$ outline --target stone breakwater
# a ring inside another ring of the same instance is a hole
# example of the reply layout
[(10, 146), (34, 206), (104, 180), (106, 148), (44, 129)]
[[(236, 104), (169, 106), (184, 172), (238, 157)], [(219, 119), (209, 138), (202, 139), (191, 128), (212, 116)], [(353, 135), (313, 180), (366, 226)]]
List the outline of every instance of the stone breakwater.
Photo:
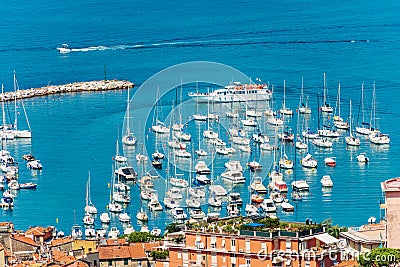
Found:
[(67, 84), (63, 85), (51, 85), (43, 87), (38, 88), (34, 88), (19, 90), (16, 92), (6, 92), (0, 95), (0, 102), (5, 101), (12, 101), (15, 99), (22, 99), (43, 96), (65, 93), (81, 92), (90, 91), (102, 91), (111, 90), (126, 89), (131, 88), (135, 85), (132, 82), (123, 80), (98, 80), (100, 81), (77, 82)]

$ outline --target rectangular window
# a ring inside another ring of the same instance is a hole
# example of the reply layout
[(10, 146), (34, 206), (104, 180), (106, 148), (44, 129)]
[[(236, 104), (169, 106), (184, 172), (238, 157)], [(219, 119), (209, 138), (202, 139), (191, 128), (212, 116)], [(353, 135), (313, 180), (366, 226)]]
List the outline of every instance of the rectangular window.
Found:
[(309, 261), (305, 261), (305, 267), (310, 267), (310, 262)]
[(181, 252), (178, 252), (177, 255), (178, 258), (180, 259), (182, 257)]
[(221, 247), (224, 248), (225, 248), (225, 237), (222, 238)]
[(231, 241), (231, 246), (234, 247), (236, 246), (236, 241), (237, 240), (233, 239)]
[(222, 262), (225, 263), (226, 262), (226, 258), (225, 254), (222, 258)]
[(212, 262), (212, 264), (215, 265), (217, 264), (217, 258), (216, 254), (212, 254), (211, 256), (212, 260), (211, 258)]
[(247, 239), (245, 243), (246, 248), (245, 246), (245, 248), (246, 252), (250, 252), (250, 240)]
[(113, 261), (112, 260), (108, 260), (108, 266), (112, 266), (113, 265)]
[(128, 259), (124, 259), (124, 265), (128, 265)]
[(248, 258), (246, 258), (246, 266), (248, 267), (252, 266), (250, 264), (251, 260)]

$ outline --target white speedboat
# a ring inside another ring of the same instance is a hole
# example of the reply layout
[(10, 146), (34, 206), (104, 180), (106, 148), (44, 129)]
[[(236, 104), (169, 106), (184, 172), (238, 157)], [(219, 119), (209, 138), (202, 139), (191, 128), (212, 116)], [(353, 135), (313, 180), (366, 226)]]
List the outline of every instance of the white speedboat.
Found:
[(79, 225), (73, 225), (71, 231), (71, 235), (73, 239), (78, 239), (82, 237), (82, 227)]
[(247, 166), (251, 169), (250, 170), (254, 172), (256, 171), (260, 171), (262, 170), (262, 166), (259, 162), (252, 160), (254, 161), (252, 161), (248, 163), (247, 162)]
[(135, 231), (131, 224), (129, 224), (125, 227), (124, 231), (124, 235), (129, 235), (134, 232), (135, 232)]
[(122, 214), (121, 212), (118, 216), (119, 221), (123, 223), (125, 223), (130, 222), (130, 218), (131, 219), (128, 213), (124, 212)]
[(198, 113), (193, 115), (193, 119), (199, 121), (205, 121), (207, 120), (207, 116), (206, 115), (202, 115)]
[(212, 197), (211, 196), (208, 200), (208, 204), (211, 206), (216, 207), (220, 207), (222, 206), (222, 202), (220, 198)]
[(161, 235), (161, 229), (156, 227), (155, 227), (151, 230), (150, 234), (151, 232), (152, 235), (157, 237)]
[(311, 154), (307, 153), (307, 154), (303, 159), (302, 157), (301, 163), (303, 167), (310, 168), (316, 168), (318, 164), (318, 161), (316, 159), (315, 160)]
[(111, 227), (110, 231), (108, 233), (108, 238), (113, 239), (119, 238), (117, 237), (120, 235), (120, 231), (116, 228), (118, 227)]
[(241, 183), (245, 183), (245, 179), (246, 180), (242, 173), (243, 172), (235, 171), (227, 171), (221, 174), (221, 176), (222, 178), (227, 180), (235, 184)]
[(206, 151), (203, 149), (199, 149), (194, 152), (199, 156), (207, 156), (208, 155), (207, 151)]
[(18, 190), (20, 189), (20, 185), (17, 180), (11, 180), (8, 184), (8, 188), (12, 190)]
[(209, 178), (205, 175), (196, 175), (196, 181), (200, 184), (206, 185), (211, 183), (211, 179)]
[(176, 209), (172, 209), (171, 212), (174, 218), (174, 219), (179, 220), (185, 220), (187, 218), (187, 214), (186, 213), (182, 208), (174, 208)]
[(241, 197), (240, 193), (230, 193), (227, 198), (229, 204), (230, 203), (241, 205), (243, 204), (243, 201)]
[(176, 157), (187, 158), (191, 158), (191, 153), (185, 150), (181, 149), (180, 150), (176, 150), (175, 149), (174, 154)]
[(189, 195), (195, 198), (205, 198), (206, 195), (204, 189), (200, 187), (192, 187), (188, 189), (188, 191)]
[(142, 209), (137, 213), (136, 218), (140, 221), (148, 221), (148, 216), (146, 212)]
[(162, 211), (163, 209), (162, 205), (160, 203), (157, 198), (152, 198), (148, 204), (148, 207), (150, 211)]
[(360, 153), (357, 157), (358, 162), (364, 163), (368, 163), (369, 161), (369, 157), (367, 157), (365, 153)]
[(283, 126), (284, 123), (283, 120), (274, 116), (271, 116), (273, 117), (269, 117), (267, 120), (267, 123), (274, 126)]
[(42, 165), (40, 161), (41, 160), (32, 160), (34, 161), (30, 161), (27, 163), (27, 167), (30, 169), (37, 170), (41, 170), (43, 166)]
[(113, 201), (111, 201), (108, 206), (108, 210), (111, 212), (118, 213), (122, 211), (122, 205)]
[(110, 218), (109, 214), (106, 212), (105, 212), (101, 214), (100, 217), (100, 221), (104, 224), (109, 224), (111, 219)]
[(68, 44), (62, 44), (62, 45), (61, 47), (57, 47), (57, 50), (61, 53), (66, 54), (64, 53), (69, 53), (73, 50), (70, 48), (69, 48)]
[(340, 133), (331, 129), (320, 129), (322, 130), (318, 130), (318, 135), (321, 137), (323, 137), (336, 138), (340, 136)]
[(210, 174), (211, 172), (210, 168), (209, 168), (205, 162), (206, 161), (198, 161), (198, 162), (195, 166), (196, 173), (201, 174)]
[(264, 210), (265, 212), (270, 213), (274, 213), (276, 212), (276, 208), (273, 201), (269, 198), (265, 198), (261, 204), (260, 203), (260, 208)]
[(219, 135), (217, 135), (219, 134), (211, 130), (205, 130), (203, 133), (203, 137), (210, 139), (214, 139), (218, 138)]
[(169, 197), (165, 198), (164, 199), (164, 203), (165, 207), (171, 209), (177, 208), (181, 205), (180, 204), (177, 199), (171, 198), (167, 198)]
[(152, 154), (152, 157), (157, 160), (160, 159), (164, 159), (165, 155), (157, 150)]
[(227, 210), (229, 216), (238, 216), (240, 212), (240, 209), (239, 209), (237, 204), (233, 203), (228, 203), (227, 208), (226, 206)]
[(191, 209), (189, 212), (189, 214), (192, 219), (201, 220), (205, 217), (205, 213), (199, 208), (195, 209)]
[(294, 210), (294, 206), (288, 202), (286, 201), (285, 201), (282, 203), (281, 204), (282, 211), (287, 212), (293, 212)]
[(258, 125), (256, 120), (252, 119), (245, 119), (241, 120), (243, 126), (254, 127), (256, 127)]
[(194, 198), (189, 198), (185, 200), (186, 204), (186, 207), (191, 208), (199, 208), (201, 204), (200, 203), (199, 201)]
[(254, 177), (254, 181), (253, 182), (250, 186), (251, 189), (256, 192), (261, 194), (265, 194), (267, 192), (267, 188), (263, 185), (261, 177)]
[(182, 199), (182, 195), (179, 188), (173, 187), (171, 188), (166, 192), (166, 196), (174, 199)]
[(86, 228), (85, 231), (85, 236), (88, 240), (95, 239), (96, 237), (96, 230), (93, 228)]
[(86, 225), (93, 225), (95, 220), (94, 219), (92, 216), (93, 215), (87, 214), (86, 214), (83, 219), (83, 223)]
[(122, 166), (124, 167), (121, 167), (116, 170), (115, 169), (115, 173), (118, 177), (119, 178), (127, 180), (132, 180), (136, 179), (138, 175), (132, 167), (126, 166)]
[(323, 187), (332, 187), (333, 185), (333, 181), (332, 181), (330, 176), (328, 175), (324, 175), (320, 181)]
[(330, 167), (335, 167), (336, 165), (336, 157), (328, 157), (324, 159), (324, 161), (325, 165), (326, 165)]
[(302, 192), (307, 191), (309, 191), (309, 185), (306, 180), (297, 180), (292, 182), (292, 186), (293, 190)]
[(188, 181), (184, 180), (185, 179), (175, 178), (171, 177), (170, 179), (170, 183), (174, 186), (183, 188), (187, 188), (188, 186)]

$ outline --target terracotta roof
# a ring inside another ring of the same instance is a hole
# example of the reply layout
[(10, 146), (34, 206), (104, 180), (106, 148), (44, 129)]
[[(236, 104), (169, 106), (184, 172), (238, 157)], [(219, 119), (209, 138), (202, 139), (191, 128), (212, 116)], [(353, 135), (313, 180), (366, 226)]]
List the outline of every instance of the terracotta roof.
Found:
[(155, 247), (159, 247), (161, 246), (160, 242), (155, 242), (153, 243), (142, 243), (144, 247), (145, 251), (152, 251)]
[(78, 261), (80, 260), (76, 261), (72, 263), (65, 265), (64, 266), (79, 267), (89, 267), (89, 264), (83, 261)]
[(13, 239), (20, 242), (27, 244), (32, 246), (39, 247), (39, 245), (35, 243), (32, 239), (27, 237), (23, 235), (16, 234), (12, 234), (14, 235), (11, 235), (11, 239)]
[(107, 238), (106, 243), (108, 246), (115, 245), (129, 245), (129, 244), (126, 239), (108, 239)]
[(69, 243), (72, 243), (73, 241), (72, 237), (69, 236), (67, 237), (55, 239), (51, 241), (51, 246), (58, 246)]
[(143, 259), (147, 258), (147, 256), (142, 245), (142, 243), (136, 243), (128, 246), (114, 246), (116, 245), (108, 246), (101, 246), (98, 248), (99, 254), (99, 259), (101, 260), (118, 259)]
[(47, 232), (51, 231), (50, 229), (42, 227), (36, 226), (37, 227), (32, 227), (27, 230), (25, 234), (28, 235), (40, 236), (44, 236)]

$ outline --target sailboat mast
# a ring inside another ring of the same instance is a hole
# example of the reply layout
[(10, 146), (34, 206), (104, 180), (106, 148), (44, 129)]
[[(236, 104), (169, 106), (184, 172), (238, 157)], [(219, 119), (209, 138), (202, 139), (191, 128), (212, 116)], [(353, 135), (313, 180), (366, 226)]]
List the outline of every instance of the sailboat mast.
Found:
[(364, 81), (362, 84), (361, 99), (362, 116), (362, 121), (364, 124), (365, 120), (364, 103)]
[(16, 88), (17, 88), (16, 80), (16, 76), (15, 69), (13, 74), (14, 84), (14, 127), (16, 131), (17, 129), (18, 122), (17, 119), (18, 121), (17, 110), (17, 92)]
[(286, 82), (284, 79), (284, 88), (283, 103), (283, 109), (286, 109), (286, 100), (285, 102), (286, 98), (286, 92), (285, 94), (286, 90), (285, 87), (286, 89)]
[(341, 86), (339, 81), (338, 90), (338, 115), (340, 119), (341, 114), (340, 113), (340, 108), (341, 110), (340, 105), (340, 101), (341, 103), (340, 96), (340, 90)]
[(324, 78), (323, 91), (324, 95), (323, 96), (323, 101), (325, 106), (326, 104), (326, 74), (324, 71)]
[(129, 122), (130, 124), (130, 89), (128, 86), (127, 103), (127, 110), (126, 125), (127, 123), (126, 128), (126, 132), (128, 136), (130, 133), (130, 127)]
[[(6, 119), (4, 105), (4, 99), (3, 97), (2, 106), (2, 114), (3, 126), (6, 126)], [(4, 86), (2, 83), (2, 94), (4, 97)]]

